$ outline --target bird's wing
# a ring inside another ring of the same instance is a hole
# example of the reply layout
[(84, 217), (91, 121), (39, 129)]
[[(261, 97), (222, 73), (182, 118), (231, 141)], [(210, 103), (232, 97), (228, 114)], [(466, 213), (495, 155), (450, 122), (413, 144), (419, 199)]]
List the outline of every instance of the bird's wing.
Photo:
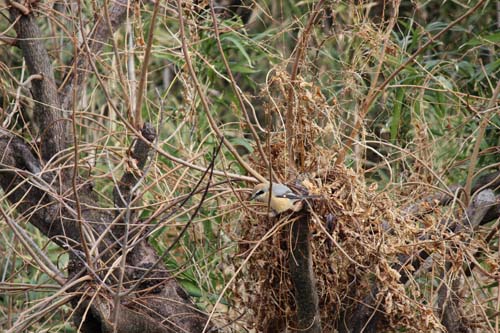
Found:
[(281, 198), (286, 198), (294, 200), (301, 199), (302, 197), (293, 192), (291, 189), (284, 185), (280, 184), (273, 184), (273, 186), (272, 190), (275, 196)]

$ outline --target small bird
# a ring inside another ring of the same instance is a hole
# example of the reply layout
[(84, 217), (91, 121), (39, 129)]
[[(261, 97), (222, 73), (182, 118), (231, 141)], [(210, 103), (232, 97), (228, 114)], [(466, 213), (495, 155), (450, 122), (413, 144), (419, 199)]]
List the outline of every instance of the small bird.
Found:
[(278, 214), (282, 213), (288, 210), (296, 211), (300, 210), (300, 205), (297, 209), (297, 202), (305, 199), (316, 198), (320, 196), (314, 195), (300, 195), (293, 192), (290, 188), (285, 185), (277, 183), (272, 182), (271, 192), (272, 192), (270, 201), (269, 198), (270, 183), (266, 183), (262, 183), (255, 186), (249, 200), (256, 200), (263, 203), (267, 204), (269, 203), (274, 212)]

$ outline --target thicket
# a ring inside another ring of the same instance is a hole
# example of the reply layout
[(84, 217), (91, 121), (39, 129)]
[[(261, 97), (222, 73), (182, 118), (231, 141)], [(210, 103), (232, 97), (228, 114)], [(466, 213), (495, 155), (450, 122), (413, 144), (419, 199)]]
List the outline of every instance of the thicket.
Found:
[[(155, 332), (248, 331), (371, 332), (405, 331), (500, 332), (500, 213), (499, 10), (496, 1), (378, 1), (150, 1), (11, 2), (0, 9), (0, 329), (10, 332)], [(297, 191), (320, 196), (304, 203), (303, 210), (271, 217), (266, 207), (247, 200), (253, 185), (268, 180), (285, 183)]]

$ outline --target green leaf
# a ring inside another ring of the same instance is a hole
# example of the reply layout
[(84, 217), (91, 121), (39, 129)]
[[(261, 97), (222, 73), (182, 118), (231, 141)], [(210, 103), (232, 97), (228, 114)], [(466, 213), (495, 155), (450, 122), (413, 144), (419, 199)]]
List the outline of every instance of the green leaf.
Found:
[(390, 129), (391, 140), (393, 143), (396, 139), (398, 132), (399, 127), (401, 120), (401, 112), (403, 103), (404, 95), (404, 89), (400, 88), (398, 88), (396, 94), (396, 98), (394, 102), (394, 110), (391, 118)]
[(492, 44), (499, 44), (500, 42), (500, 32), (496, 32), (485, 36), (480, 36), (473, 38), (466, 43), (465, 45), (473, 46), (477, 46), (491, 43)]
[(226, 35), (221, 38), (222, 41), (226, 41), (226, 40), (232, 43), (241, 53), (247, 61), (250, 68), (252, 68), (252, 61), (250, 57), (246, 51), (244, 46), (242, 45), (241, 41), (231, 36)]
[(231, 70), (234, 72), (236, 72), (244, 74), (252, 74), (258, 72), (258, 70), (243, 65), (237, 64), (233, 65), (230, 65)]
[(254, 150), (249, 140), (248, 140), (244, 138), (233, 138), (229, 140), (234, 146), (238, 146), (238, 145), (242, 146), (246, 149), (247, 149), (249, 153), (253, 153)]
[(203, 295), (202, 290), (199, 286), (190, 281), (178, 279), (178, 280), (184, 289), (190, 296), (195, 297), (200, 297)]

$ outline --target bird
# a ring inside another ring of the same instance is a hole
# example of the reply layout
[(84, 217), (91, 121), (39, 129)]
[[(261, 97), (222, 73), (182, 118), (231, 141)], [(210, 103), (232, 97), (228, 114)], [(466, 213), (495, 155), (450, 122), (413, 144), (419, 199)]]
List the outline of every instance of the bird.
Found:
[[(278, 183), (273, 182), (271, 187), (269, 182), (265, 182), (256, 185), (254, 188), (249, 200), (254, 200), (268, 204), (277, 215), (289, 210), (296, 211), (300, 210), (300, 206), (297, 207), (296, 203), (302, 200), (320, 197), (316, 195), (300, 195), (292, 191), (288, 186)], [(270, 186), (271, 188), (271, 199), (269, 199)]]

